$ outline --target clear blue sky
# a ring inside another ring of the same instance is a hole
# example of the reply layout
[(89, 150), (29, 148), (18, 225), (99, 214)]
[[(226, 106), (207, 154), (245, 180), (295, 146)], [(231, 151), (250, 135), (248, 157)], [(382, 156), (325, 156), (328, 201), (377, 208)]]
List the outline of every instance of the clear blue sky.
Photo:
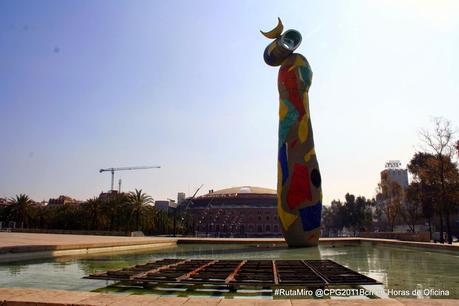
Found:
[(109, 188), (109, 173), (99, 174), (97, 169), (114, 166), (161, 165), (162, 169), (116, 173), (123, 179), (123, 190), (142, 188), (156, 199), (175, 198), (178, 191), (189, 193), (203, 183), (203, 191), (241, 185), (252, 185), (275, 188), (276, 181), (278, 106), (277, 69), (263, 64), (262, 53), (269, 41), (259, 33), (259, 29), (268, 30), (275, 26), (277, 15), (282, 18), (287, 29), (294, 28), (303, 33), (303, 42), (298, 51), (308, 58), (314, 73), (310, 96), (312, 117), (318, 157), (322, 174), (325, 203), (348, 192), (372, 197), (386, 159), (399, 159), (406, 165), (419, 143), (417, 131), (429, 125), (432, 116), (444, 116), (457, 125), (459, 121), (459, 1), (166, 1), (42, 1), (0, 0), (0, 197), (25, 192), (37, 201), (64, 194), (83, 200)]

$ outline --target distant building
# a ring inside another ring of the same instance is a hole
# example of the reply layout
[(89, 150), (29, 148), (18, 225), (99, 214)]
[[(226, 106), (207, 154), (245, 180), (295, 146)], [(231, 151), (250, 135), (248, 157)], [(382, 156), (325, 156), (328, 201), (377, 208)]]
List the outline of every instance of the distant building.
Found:
[[(377, 195), (376, 199), (377, 205), (381, 207), (385, 207), (390, 203), (394, 190), (390, 186), (394, 183), (398, 184), (401, 188), (401, 196), (400, 203), (403, 207), (409, 203), (406, 202), (405, 193), (407, 188), (409, 184), (408, 177), (408, 173), (407, 169), (401, 169), (401, 161), (395, 160), (386, 162), (385, 168), (380, 174), (381, 184), (389, 187), (387, 190), (388, 193), (385, 197), (381, 194)], [(397, 215), (394, 222), (394, 230), (398, 230), (407, 231), (408, 226), (400, 227), (404, 222), (401, 217)], [(372, 207), (372, 213), (375, 217), (376, 207)], [(376, 218), (372, 220), (376, 223)]]
[(127, 194), (123, 192), (118, 192), (118, 190), (110, 190), (112, 191), (102, 192), (99, 195), (99, 200), (105, 201), (109, 201), (117, 197), (117, 196), (121, 196)]
[(68, 204), (79, 204), (82, 202), (64, 195), (61, 195), (57, 198), (50, 198), (48, 202), (48, 206), (52, 207), (53, 206), (58, 206)]
[(170, 205), (170, 201), (168, 200), (158, 200), (154, 202), (154, 206), (156, 209), (165, 210), (167, 211), (169, 209)]
[(277, 194), (276, 190), (250, 186), (241, 186), (216, 191), (210, 190), (208, 194), (196, 198), (190, 201), (189, 210), (191, 212), (194, 231), (199, 235), (220, 236), (253, 237), (276, 237), (282, 235), (277, 214)]
[(177, 205), (180, 205), (185, 202), (186, 196), (187, 195), (183, 192), (179, 192), (177, 195)]
[(408, 173), (406, 169), (386, 169), (381, 172), (381, 182), (395, 182), (399, 184), (404, 191), (407, 188), (409, 184), (408, 179)]
[(177, 208), (178, 205), (176, 201), (171, 199), (169, 199), (169, 208)]
[(35, 202), (36, 205), (39, 206), (43, 207), (48, 205), (48, 202), (44, 200), (40, 202)]

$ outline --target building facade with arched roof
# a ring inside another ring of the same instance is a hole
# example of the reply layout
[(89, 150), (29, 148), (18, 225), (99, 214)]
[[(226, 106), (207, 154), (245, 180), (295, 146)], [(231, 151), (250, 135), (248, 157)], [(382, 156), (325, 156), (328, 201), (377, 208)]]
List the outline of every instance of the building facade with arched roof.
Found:
[(192, 217), (192, 226), (194, 234), (205, 236), (228, 237), (278, 237), (282, 236), (277, 214), (277, 195), (276, 190), (265, 188), (250, 186), (239, 186), (215, 191), (211, 190), (206, 194), (195, 198), (189, 201), (188, 209)]

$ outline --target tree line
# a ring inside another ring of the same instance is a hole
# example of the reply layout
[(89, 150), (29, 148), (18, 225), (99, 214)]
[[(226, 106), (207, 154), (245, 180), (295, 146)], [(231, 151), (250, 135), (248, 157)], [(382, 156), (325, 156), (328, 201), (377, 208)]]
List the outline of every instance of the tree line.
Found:
[(350, 230), (354, 233), (362, 231), (393, 231), (397, 225), (403, 225), (407, 227), (408, 231), (415, 232), (417, 226), (427, 226), (432, 240), (434, 231), (438, 233), (435, 239), (442, 243), (446, 242), (451, 243), (454, 235), (459, 236), (458, 212), (459, 204), (459, 171), (458, 167), (459, 147), (459, 141), (455, 139), (455, 131), (449, 121), (441, 118), (435, 118), (433, 121), (434, 125), (432, 130), (421, 130), (420, 134), (422, 144), (420, 148), (413, 156), (408, 164), (407, 169), (412, 177), (410, 184), (405, 188), (384, 173), (378, 186), (375, 198), (369, 199), (360, 196), (356, 197), (351, 194), (346, 194), (344, 202), (333, 201), (329, 207), (324, 207), (322, 216), (323, 220), (323, 228), (325, 235), (340, 235), (344, 228)]
[(37, 229), (101, 231), (122, 232), (142, 231), (146, 234), (172, 234), (174, 230), (174, 222), (176, 233), (186, 233), (188, 217), (182, 212), (175, 216), (175, 211), (169, 211), (158, 209), (152, 206), (153, 200), (150, 196), (137, 189), (128, 193), (114, 194), (106, 198), (91, 198), (79, 204), (68, 203), (61, 205), (46, 206), (38, 205), (25, 194), (21, 194), (8, 200), (8, 204), (0, 208), (0, 220), (7, 224), (15, 221), (16, 227)]
[(373, 231), (373, 214), (372, 210), (375, 205), (375, 199), (367, 199), (362, 196), (357, 196), (347, 193), (345, 196), (345, 201), (333, 200), (330, 206), (324, 206), (322, 213), (322, 226), (325, 236), (341, 236), (344, 228), (350, 229), (355, 237), (358, 232), (365, 231)]

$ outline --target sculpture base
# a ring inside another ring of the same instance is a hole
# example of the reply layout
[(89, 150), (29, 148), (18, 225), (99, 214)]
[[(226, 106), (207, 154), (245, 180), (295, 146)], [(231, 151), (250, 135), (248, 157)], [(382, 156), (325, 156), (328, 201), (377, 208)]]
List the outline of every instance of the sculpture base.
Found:
[[(317, 228), (310, 231), (304, 232), (302, 228), (296, 229), (294, 223), (287, 232), (284, 232), (284, 237), (289, 247), (316, 247), (318, 244), (320, 233), (320, 228)], [(300, 222), (295, 222), (300, 226), (301, 226)]]

